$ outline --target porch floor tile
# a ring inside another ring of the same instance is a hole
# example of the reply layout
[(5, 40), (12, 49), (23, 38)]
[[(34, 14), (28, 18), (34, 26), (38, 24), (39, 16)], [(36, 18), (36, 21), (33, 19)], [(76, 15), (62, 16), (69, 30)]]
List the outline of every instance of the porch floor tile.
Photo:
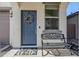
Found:
[[(6, 53), (3, 57), (41, 57), (42, 56), (42, 50), (40, 49), (38, 49), (37, 54), (33, 55), (29, 55), (27, 54), (28, 52), (25, 54), (27, 55), (23, 55), (23, 51), (21, 49), (11, 49), (10, 51)], [(59, 49), (59, 52), (63, 53), (59, 56), (77, 56), (74, 54), (75, 55), (70, 55), (71, 52), (67, 49)], [(59, 53), (54, 49), (52, 49), (53, 53), (52, 55), (48, 54), (47, 56), (46, 54), (46, 57), (49, 56), (51, 57), (56, 56), (54, 55)], [(46, 52), (45, 50), (43, 53), (45, 54)], [(29, 48), (28, 50), (30, 51)], [(25, 53), (25, 49), (24, 51)], [(27, 51), (27, 48), (26, 50)], [(19, 53), (20, 53), (20, 54), (19, 55)]]

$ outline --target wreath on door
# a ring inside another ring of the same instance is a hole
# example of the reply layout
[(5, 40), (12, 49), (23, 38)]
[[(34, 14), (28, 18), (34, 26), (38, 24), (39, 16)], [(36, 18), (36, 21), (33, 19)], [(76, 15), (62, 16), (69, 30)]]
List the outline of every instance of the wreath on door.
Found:
[(32, 17), (33, 16), (29, 15), (25, 17), (25, 22), (29, 24), (33, 23), (32, 22)]

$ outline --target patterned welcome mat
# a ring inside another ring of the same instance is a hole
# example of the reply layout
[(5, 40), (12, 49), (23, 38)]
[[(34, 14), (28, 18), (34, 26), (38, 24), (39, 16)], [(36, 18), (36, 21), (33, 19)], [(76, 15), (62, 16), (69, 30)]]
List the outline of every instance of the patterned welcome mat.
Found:
[(31, 55), (37, 55), (38, 49), (21, 49), (17, 51), (14, 56), (31, 56), (29, 55), (33, 56)]

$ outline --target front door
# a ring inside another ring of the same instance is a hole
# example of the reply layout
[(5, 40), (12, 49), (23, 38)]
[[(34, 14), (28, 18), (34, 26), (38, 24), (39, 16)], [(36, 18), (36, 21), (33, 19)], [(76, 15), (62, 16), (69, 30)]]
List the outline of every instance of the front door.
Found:
[(36, 34), (37, 30), (36, 27), (37, 23), (36, 19), (37, 21), (37, 12), (34, 10), (22, 10), (21, 13), (21, 45), (32, 46), (36, 46), (37, 44)]

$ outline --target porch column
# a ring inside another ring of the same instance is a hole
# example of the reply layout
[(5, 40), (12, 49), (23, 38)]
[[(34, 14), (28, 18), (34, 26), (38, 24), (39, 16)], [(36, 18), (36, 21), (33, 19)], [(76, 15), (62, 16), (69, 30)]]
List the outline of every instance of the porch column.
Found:
[(13, 47), (17, 48), (15, 47), (20, 47), (20, 43), (21, 37), (20, 32), (21, 34), (21, 26), (20, 17), (21, 19), (20, 15), (20, 11), (17, 3), (11, 3), (12, 9), (11, 8), (12, 17), (10, 17), (10, 43)]
[[(59, 7), (59, 28), (65, 36), (66, 39), (67, 39), (67, 18), (66, 11), (68, 3), (69, 2), (61, 2), (60, 6)], [(66, 41), (68, 40), (66, 40), (64, 40)]]

